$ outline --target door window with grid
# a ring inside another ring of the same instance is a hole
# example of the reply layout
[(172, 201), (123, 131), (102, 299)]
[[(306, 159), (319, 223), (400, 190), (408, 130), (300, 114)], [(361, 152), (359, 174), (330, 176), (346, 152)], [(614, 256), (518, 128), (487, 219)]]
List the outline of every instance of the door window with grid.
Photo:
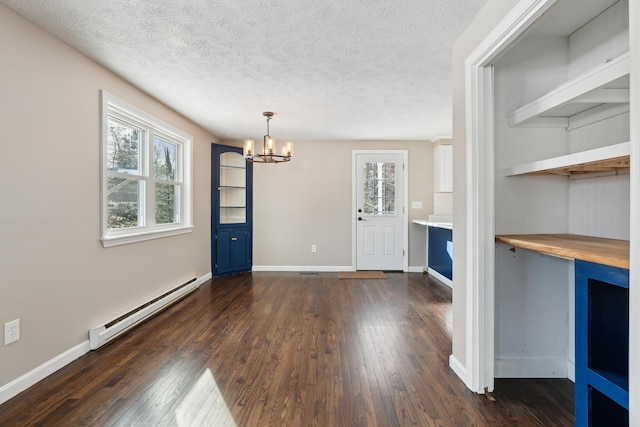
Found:
[(388, 163), (377, 162), (379, 163), (365, 163), (365, 178), (363, 184), (363, 213), (370, 215), (396, 215), (396, 164), (392, 162)]

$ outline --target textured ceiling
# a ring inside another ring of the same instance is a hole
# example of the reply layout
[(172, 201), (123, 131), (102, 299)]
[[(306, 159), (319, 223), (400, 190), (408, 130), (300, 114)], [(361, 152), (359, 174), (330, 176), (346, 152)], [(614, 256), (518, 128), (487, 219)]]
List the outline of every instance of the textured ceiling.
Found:
[(271, 134), (278, 139), (307, 140), (352, 139), (434, 139), (451, 135), (451, 52), (453, 44), (486, 0), (183, 0), (0, 0), (5, 5), (223, 139), (261, 138), (265, 131), (264, 110), (278, 113), (271, 122)]

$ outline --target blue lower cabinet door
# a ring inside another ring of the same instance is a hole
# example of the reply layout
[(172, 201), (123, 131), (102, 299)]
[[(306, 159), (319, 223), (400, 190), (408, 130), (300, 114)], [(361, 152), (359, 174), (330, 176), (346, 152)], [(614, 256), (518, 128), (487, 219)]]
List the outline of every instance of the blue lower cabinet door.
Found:
[(250, 271), (252, 263), (251, 260), (251, 240), (249, 231), (245, 230), (219, 230), (217, 234), (217, 239), (216, 246), (217, 250), (216, 259), (216, 275), (221, 275), (239, 272)]
[(217, 254), (216, 255), (216, 274), (224, 274), (233, 271), (232, 256), (232, 242), (231, 238), (232, 232), (219, 230), (217, 234), (216, 241)]
[(231, 238), (231, 246), (233, 270), (236, 271), (247, 271), (251, 268), (250, 249), (249, 245), (250, 243), (249, 233), (245, 230), (241, 231), (233, 232)]
[(452, 279), (452, 230), (436, 227), (429, 227), (428, 232), (428, 266), (450, 280)]

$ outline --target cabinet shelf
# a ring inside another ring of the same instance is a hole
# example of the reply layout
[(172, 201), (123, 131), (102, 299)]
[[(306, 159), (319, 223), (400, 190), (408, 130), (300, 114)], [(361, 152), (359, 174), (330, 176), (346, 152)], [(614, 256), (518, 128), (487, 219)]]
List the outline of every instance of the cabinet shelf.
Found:
[(615, 389), (619, 393), (628, 395), (629, 383), (628, 375), (624, 373), (619, 373), (617, 372), (599, 369), (590, 369), (590, 373), (591, 383), (599, 382), (593, 378), (595, 377), (599, 377), (599, 381), (604, 385), (596, 388), (603, 389), (601, 388)]
[(628, 170), (630, 166), (630, 142), (626, 142), (608, 146), (547, 159), (514, 166), (506, 170), (506, 176), (541, 175), (560, 175), (567, 176), (591, 173)]
[(598, 66), (568, 81), (550, 92), (512, 112), (508, 116), (509, 126), (527, 126), (560, 127), (570, 129), (575, 128), (629, 111), (629, 84), (630, 62), (629, 52)]

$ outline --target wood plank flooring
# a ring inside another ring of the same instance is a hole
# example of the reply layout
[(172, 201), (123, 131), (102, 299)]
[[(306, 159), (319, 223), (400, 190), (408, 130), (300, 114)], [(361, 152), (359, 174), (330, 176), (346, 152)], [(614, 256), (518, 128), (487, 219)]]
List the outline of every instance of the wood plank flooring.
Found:
[(451, 347), (451, 290), (421, 274), (386, 273), (387, 279), (339, 280), (336, 273), (250, 273), (214, 279), (186, 298), (105, 347), (89, 353), (0, 406), (0, 426), (9, 426), (284, 426), (536, 426), (573, 426), (573, 384), (567, 380), (496, 380), (495, 401), (470, 392), (447, 365)]

